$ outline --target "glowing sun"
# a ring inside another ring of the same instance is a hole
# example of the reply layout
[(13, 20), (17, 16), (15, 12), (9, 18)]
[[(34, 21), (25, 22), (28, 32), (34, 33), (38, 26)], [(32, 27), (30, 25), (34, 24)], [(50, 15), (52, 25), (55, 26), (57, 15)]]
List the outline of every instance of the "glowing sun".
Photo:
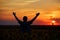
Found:
[(52, 23), (52, 25), (55, 25), (55, 22), (57, 21), (53, 20)]

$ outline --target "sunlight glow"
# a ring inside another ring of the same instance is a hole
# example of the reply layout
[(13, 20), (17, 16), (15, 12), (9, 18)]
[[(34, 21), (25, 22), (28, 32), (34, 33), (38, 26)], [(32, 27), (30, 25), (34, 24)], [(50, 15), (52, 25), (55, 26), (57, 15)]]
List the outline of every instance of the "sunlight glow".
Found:
[(52, 24), (53, 25), (55, 25), (55, 21), (53, 19)]
[(53, 23), (55, 23), (54, 19), (52, 22)]

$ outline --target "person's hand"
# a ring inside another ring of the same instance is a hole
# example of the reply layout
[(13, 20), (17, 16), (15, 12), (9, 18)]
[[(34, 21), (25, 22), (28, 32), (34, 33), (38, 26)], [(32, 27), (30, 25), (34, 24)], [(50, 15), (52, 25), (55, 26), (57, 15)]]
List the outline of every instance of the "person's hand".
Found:
[(17, 13), (13, 12), (13, 15), (16, 16), (16, 14)]
[(37, 13), (36, 16), (37, 16), (41, 13)]

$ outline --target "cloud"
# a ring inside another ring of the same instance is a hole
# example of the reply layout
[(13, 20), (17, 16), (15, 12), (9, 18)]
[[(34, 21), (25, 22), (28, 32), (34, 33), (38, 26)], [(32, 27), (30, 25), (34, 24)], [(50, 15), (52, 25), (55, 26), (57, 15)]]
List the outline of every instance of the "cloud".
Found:
[[(19, 25), (17, 21), (16, 20), (12, 21), (8, 20), (0, 20), (0, 25)], [(47, 23), (41, 20), (37, 20), (33, 22), (32, 25), (47, 25)]]
[(2, 8), (6, 8), (4, 7), (9, 8), (29, 8), (27, 7), (28, 5), (32, 6), (30, 4), (40, 1), (38, 0), (6, 0), (8, 1), (4, 0), (0, 0), (0, 4), (1, 6), (0, 7)]
[(60, 0), (53, 0), (57, 3), (60, 3)]
[(0, 9), (0, 16), (3, 16), (1, 15), (5, 16), (6, 15), (7, 17), (7, 13), (9, 10), (4, 9)]
[(12, 21), (4, 20), (0, 20), (0, 25), (20, 25), (16, 22), (18, 21)]
[(48, 22), (46, 22), (42, 20), (35, 20), (33, 23), (33, 25), (49, 25)]
[(52, 18), (52, 20), (60, 21), (60, 18)]
[(31, 0), (27, 1), (24, 1), (30, 3), (31, 3), (39, 1), (40, 0)]
[(46, 0), (52, 3), (60, 3), (60, 0)]
[(51, 20), (55, 20), (56, 22), (56, 24), (57, 22), (59, 26), (60, 24), (60, 18), (51, 18)]
[(54, 9), (57, 5), (58, 6), (60, 5), (55, 2), (58, 0), (54, 1), (56, 0), (6, 0), (8, 1), (4, 0), (3, 1), (1, 0), (0, 2), (1, 8), (2, 6), (5, 7), (9, 8), (7, 7), (12, 8), (38, 8), (43, 9), (47, 9), (51, 8), (52, 10), (52, 6)]
[(7, 1), (1, 1), (1, 4), (4, 5), (25, 5), (35, 2), (40, 1), (38, 0), (21, 0), (23, 1), (19, 0), (9, 0)]
[(7, 10), (4, 10), (0, 9), (0, 15), (5, 15), (5, 13), (3, 13)]

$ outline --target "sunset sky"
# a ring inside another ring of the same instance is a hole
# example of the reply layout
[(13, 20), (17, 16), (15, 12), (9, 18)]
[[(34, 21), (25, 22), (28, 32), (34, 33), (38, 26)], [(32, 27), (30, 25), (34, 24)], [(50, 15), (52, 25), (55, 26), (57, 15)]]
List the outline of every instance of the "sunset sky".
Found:
[(12, 11), (16, 12), (16, 16), (21, 20), (23, 19), (23, 16), (27, 16), (28, 17), (28, 21), (35, 17), (37, 12), (41, 13), (40, 14), (37, 18), (33, 23), (35, 25), (52, 25), (52, 21), (55, 21), (54, 25), (60, 25), (60, 0), (0, 0), (0, 25), (19, 25), (14, 17), (12, 13), (14, 12)]

